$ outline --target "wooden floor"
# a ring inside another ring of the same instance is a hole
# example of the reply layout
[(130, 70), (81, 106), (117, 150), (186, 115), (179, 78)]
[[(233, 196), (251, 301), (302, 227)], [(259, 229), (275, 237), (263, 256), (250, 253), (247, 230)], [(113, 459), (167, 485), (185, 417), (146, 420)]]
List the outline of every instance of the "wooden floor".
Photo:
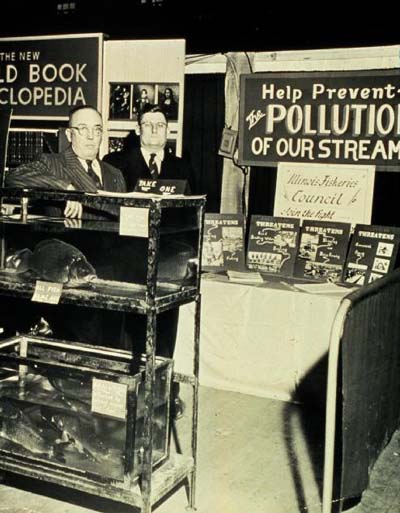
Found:
[[(323, 442), (321, 438), (322, 428), (318, 417), (296, 405), (202, 387), (200, 393), (200, 423), (198, 457), (197, 500), (197, 513), (316, 513), (321, 511), (321, 487)], [(138, 511), (118, 503), (107, 501), (69, 490), (19, 478), (7, 478), (6, 485), (0, 486), (0, 513), (90, 513), (95, 511), (102, 513), (134, 513)], [(171, 496), (156, 507), (157, 513), (184, 513), (187, 505), (185, 488), (181, 487)], [(399, 513), (399, 484), (396, 491), (392, 490), (391, 496), (398, 509), (351, 509), (351, 513)], [(177, 422), (177, 431), (180, 444), (185, 448), (190, 442), (185, 434), (187, 420), (186, 416)], [(399, 483), (400, 465), (397, 464), (397, 483)], [(385, 493), (390, 495), (390, 487), (386, 484)]]

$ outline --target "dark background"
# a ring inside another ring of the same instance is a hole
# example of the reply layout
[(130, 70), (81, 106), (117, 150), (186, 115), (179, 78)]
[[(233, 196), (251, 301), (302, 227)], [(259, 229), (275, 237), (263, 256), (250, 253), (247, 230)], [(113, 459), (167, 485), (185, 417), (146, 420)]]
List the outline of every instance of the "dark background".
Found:
[(366, 3), (356, 6), (339, 2), (319, 2), (316, 6), (311, 2), (303, 2), (293, 5), (288, 2), (275, 2), (248, 0), (241, 2), (221, 0), (73, 0), (10, 0), (2, 3), (2, 21), (0, 29), (0, 36), (32, 35), (70, 33), (104, 32), (114, 39), (167, 38), (185, 38), (187, 42), (187, 53), (212, 53), (243, 50), (251, 51), (319, 48), (395, 44), (399, 41), (397, 12), (384, 4), (373, 4), (373, 8)]
[[(233, 51), (271, 51), (369, 46), (399, 44), (400, 38), (396, 8), (381, 4), (361, 4), (357, 7), (348, 2), (291, 3), (248, 0), (241, 2), (221, 0), (32, 0), (10, 0), (2, 3), (2, 21), (0, 25), (0, 37), (100, 32), (112, 39), (151, 39), (182, 38), (186, 40), (186, 54), (209, 54)], [(217, 155), (224, 124), (224, 74), (186, 75), (183, 151), (190, 157), (194, 169), (197, 192), (208, 192), (207, 211), (219, 212), (223, 158)], [(380, 172), (376, 175), (373, 211), (373, 223), (400, 226), (400, 211), (397, 207), (400, 190), (400, 173)], [(272, 214), (276, 175), (275, 168), (253, 167), (251, 172), (249, 214)]]

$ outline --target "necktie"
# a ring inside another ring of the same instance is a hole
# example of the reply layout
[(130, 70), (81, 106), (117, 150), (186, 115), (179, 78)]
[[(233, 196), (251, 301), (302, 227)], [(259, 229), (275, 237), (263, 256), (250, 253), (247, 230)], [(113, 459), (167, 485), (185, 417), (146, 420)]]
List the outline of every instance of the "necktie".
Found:
[(155, 161), (156, 154), (155, 153), (151, 153), (150, 156), (149, 164), (148, 165), (151, 176), (153, 179), (157, 179), (158, 177), (158, 167), (156, 162)]
[(87, 172), (88, 174), (92, 179), (95, 182), (97, 189), (103, 189), (102, 183), (101, 183), (100, 179), (93, 169), (91, 160), (86, 160), (87, 168)]

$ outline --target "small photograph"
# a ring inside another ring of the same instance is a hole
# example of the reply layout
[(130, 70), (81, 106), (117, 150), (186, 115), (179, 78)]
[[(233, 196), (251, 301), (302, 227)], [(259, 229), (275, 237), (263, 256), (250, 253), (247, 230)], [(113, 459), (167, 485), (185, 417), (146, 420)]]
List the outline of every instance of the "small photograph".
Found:
[(241, 227), (222, 227), (223, 250), (229, 253), (233, 254), (243, 249), (243, 231)]
[(167, 84), (158, 84), (156, 88), (157, 90), (157, 97), (156, 102), (164, 112), (166, 117), (168, 121), (177, 121), (178, 117), (179, 95), (179, 84)]
[(155, 88), (154, 84), (141, 84), (133, 84), (133, 89), (132, 112), (132, 119), (137, 120), (138, 117), (142, 112), (146, 105), (153, 104), (157, 103), (155, 97)]
[(324, 280), (334, 283), (340, 280), (341, 274), (341, 268), (336, 265), (328, 264), (320, 264), (312, 261), (306, 263), (304, 271), (304, 276), (308, 278)]
[(375, 258), (373, 264), (372, 271), (383, 273), (387, 273), (389, 268), (390, 260), (385, 259), (381, 258)]
[(273, 241), (274, 245), (275, 245), (281, 248), (287, 247), (292, 248), (296, 247), (296, 233), (293, 231), (286, 231), (282, 230), (275, 236)]
[(362, 285), (364, 285), (365, 281), (366, 269), (352, 268), (348, 268), (345, 273), (344, 281), (351, 284)]
[(301, 238), (299, 250), (299, 258), (310, 260), (315, 260), (317, 254), (317, 250), (319, 246), (319, 234), (312, 234), (304, 233)]
[(110, 94), (109, 117), (110, 120), (123, 119), (129, 119), (131, 110), (131, 84), (114, 84), (110, 83)]
[(376, 255), (379, 256), (389, 258), (392, 256), (394, 248), (394, 244), (390, 243), (379, 242), (378, 245)]
[(376, 281), (378, 279), (382, 278), (383, 276), (383, 275), (375, 273), (373, 273), (371, 272), (369, 279), (369, 283)]
[(222, 267), (224, 263), (223, 252), (222, 240), (217, 240), (219, 241), (211, 242), (212, 241), (205, 242), (203, 246), (202, 261), (203, 266), (211, 266)]

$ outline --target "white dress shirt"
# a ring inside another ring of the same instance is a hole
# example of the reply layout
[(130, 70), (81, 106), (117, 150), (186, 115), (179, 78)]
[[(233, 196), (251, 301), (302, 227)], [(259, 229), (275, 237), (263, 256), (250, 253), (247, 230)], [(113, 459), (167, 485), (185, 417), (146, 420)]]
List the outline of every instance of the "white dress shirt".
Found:
[(148, 151), (148, 150), (141, 147), (141, 151), (145, 161), (147, 164), (147, 166), (149, 166), (149, 162), (152, 154), (154, 153), (156, 155), (154, 160), (157, 165), (158, 173), (159, 174), (160, 174), (162, 162), (164, 158), (164, 151), (163, 149), (156, 151)]
[[(92, 168), (95, 173), (99, 178), (101, 183), (103, 184), (102, 175), (100, 164), (98, 160), (97, 159), (93, 159), (95, 160), (92, 160)], [(86, 160), (82, 159), (78, 157), (79, 160), (86, 172), (88, 170), (88, 166)]]

